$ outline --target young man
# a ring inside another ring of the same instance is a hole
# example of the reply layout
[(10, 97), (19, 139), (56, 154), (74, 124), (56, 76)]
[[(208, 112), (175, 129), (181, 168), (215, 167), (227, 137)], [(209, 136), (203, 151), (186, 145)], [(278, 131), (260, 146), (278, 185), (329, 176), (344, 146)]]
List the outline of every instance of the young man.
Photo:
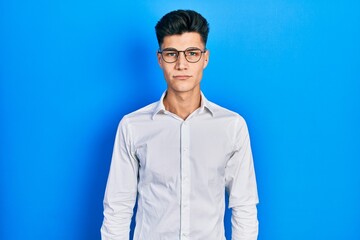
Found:
[(209, 30), (207, 21), (198, 13), (188, 10), (178, 10), (167, 14), (156, 24), (156, 33), (160, 48), (157, 54), (158, 61), (167, 83), (167, 90), (158, 101), (123, 117), (119, 125), (115, 142), (113, 156), (104, 201), (104, 219), (101, 231), (103, 240), (129, 239), (129, 227), (136, 199), (138, 199), (134, 240), (225, 240), (224, 230), (225, 188), (229, 193), (229, 205), (232, 209), (232, 239), (255, 240), (258, 234), (258, 226), (256, 205), (258, 201), (256, 182), (248, 132), (246, 124), (242, 117), (207, 100), (200, 90), (200, 84), (203, 72), (209, 62), (209, 51), (205, 48)]

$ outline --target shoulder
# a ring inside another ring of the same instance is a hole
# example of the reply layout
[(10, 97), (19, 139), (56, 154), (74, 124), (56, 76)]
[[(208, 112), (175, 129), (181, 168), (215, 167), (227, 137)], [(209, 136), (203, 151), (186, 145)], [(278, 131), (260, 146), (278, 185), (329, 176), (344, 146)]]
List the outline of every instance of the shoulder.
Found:
[(244, 124), (246, 125), (245, 119), (238, 113), (236, 112), (221, 106), (215, 103), (208, 101), (208, 103), (207, 103), (213, 114), (216, 118), (222, 118), (220, 119), (226, 118), (224, 119), (232, 121), (236, 122), (241, 125)]
[(141, 117), (149, 115), (151, 117), (155, 110), (158, 105), (159, 102), (158, 101), (150, 104), (132, 112), (124, 116), (129, 119)]
[(120, 122), (120, 125), (128, 125), (128, 124), (137, 122), (142, 121), (150, 121), (159, 103), (158, 101), (150, 104), (139, 109), (124, 115)]

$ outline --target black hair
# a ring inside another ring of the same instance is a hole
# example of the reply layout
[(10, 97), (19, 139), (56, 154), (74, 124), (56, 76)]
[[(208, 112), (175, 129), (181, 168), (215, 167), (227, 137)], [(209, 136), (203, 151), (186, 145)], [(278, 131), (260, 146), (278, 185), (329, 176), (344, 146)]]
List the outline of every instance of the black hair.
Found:
[(177, 10), (170, 12), (163, 16), (158, 22), (155, 27), (158, 43), (160, 48), (163, 42), (165, 36), (177, 35), (182, 34), (186, 32), (196, 32), (200, 34), (205, 46), (207, 41), (209, 30), (209, 25), (207, 21), (203, 16), (196, 12), (192, 10)]

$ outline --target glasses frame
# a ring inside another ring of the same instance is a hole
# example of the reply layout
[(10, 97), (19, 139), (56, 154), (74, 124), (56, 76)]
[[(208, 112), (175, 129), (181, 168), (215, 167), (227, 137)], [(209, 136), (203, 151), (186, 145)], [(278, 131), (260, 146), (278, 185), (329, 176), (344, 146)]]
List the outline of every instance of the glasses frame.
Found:
[[(202, 57), (203, 54), (206, 53), (207, 49), (202, 50), (199, 48), (194, 47), (190, 47), (182, 51), (180, 51), (176, 49), (172, 48), (168, 48), (161, 50), (159, 48), (158, 52), (161, 56), (162, 59), (167, 63), (173, 63), (177, 61), (178, 61), (181, 52), (183, 53), (185, 58), (187, 62), (191, 63), (195, 63), (199, 62)], [(185, 52), (188, 51), (191, 50), (198, 50), (202, 53), (197, 61), (189, 61), (187, 58), (187, 54), (186, 56)], [(170, 62), (165, 60), (163, 54), (165, 52), (166, 52), (169, 51), (177, 52), (177, 56), (175, 60)]]

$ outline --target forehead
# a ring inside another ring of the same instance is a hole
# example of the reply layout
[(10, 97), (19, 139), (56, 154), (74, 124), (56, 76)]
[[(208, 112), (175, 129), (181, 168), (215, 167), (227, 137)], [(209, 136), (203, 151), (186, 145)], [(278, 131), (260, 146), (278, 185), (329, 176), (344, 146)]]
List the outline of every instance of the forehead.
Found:
[(167, 48), (174, 48), (180, 50), (184, 50), (187, 48), (191, 47), (204, 48), (204, 45), (200, 34), (196, 32), (188, 32), (178, 35), (173, 35), (164, 37), (163, 42), (161, 47), (162, 49)]

